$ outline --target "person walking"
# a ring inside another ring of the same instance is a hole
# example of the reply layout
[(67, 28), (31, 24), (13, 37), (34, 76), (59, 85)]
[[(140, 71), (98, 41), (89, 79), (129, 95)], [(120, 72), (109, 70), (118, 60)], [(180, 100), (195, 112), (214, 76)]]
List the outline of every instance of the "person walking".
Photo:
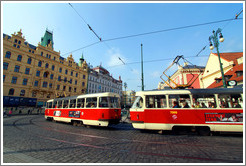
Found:
[(8, 115), (10, 118), (12, 114), (12, 110), (10, 108)]

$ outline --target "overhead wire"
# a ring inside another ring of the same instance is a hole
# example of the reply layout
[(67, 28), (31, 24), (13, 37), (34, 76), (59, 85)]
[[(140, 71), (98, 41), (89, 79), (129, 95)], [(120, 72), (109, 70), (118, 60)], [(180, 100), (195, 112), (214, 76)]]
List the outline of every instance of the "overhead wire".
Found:
[[(217, 21), (210, 22), (206, 23), (198, 24), (194, 25), (186, 26), (175, 28), (168, 29), (156, 31), (150, 32), (139, 34), (125, 36), (114, 38), (104, 40), (100, 40), (103, 41), (105, 44), (105, 41), (110, 41), (123, 39), (133, 37), (141, 36), (155, 33), (159, 33), (167, 31), (176, 30), (180, 29), (193, 27), (198, 26), (213, 24), (221, 22), (226, 22), (228, 21), (239, 20), (243, 18), (236, 18), (238, 19), (232, 18), (234, 19), (228, 19)], [(86, 46), (73, 50), (69, 52), (70, 53), (75, 52), (82, 49), (87, 48), (96, 44), (100, 43), (101, 42), (97, 42), (90, 44)], [(69, 53), (65, 53), (66, 54), (62, 54), (65, 55)]]
[[(101, 42), (102, 41), (109, 49), (113, 50), (112, 47), (109, 46), (106, 42), (102, 40), (102, 38), (97, 35), (97, 34), (92, 28), (86, 21), (77, 11), (72, 5), (71, 3), (68, 3), (79, 16), (83, 21), (86, 25), (87, 23), (88, 28), (90, 29), (99, 40)], [(96, 43), (91, 44), (85, 47), (80, 48), (75, 51), (82, 49), (96, 44), (100, 42), (96, 42)], [(118, 57), (121, 62), (125, 65), (125, 62), (119, 57)], [(130, 66), (131, 71), (133, 71), (133, 70)]]
[[(240, 14), (242, 13), (243, 9), (242, 7), (240, 10), (236, 13), (235, 18), (232, 18), (233, 19), (226, 23), (223, 28), (221, 28), (221, 30), (225, 29), (226, 26), (228, 26), (233, 20), (237, 19)], [(198, 52), (198, 54), (196, 56), (198, 56), (202, 51), (205, 50), (206, 46), (208, 46), (208, 44), (203, 47), (200, 52)], [(240, 10), (241, 10), (241, 11)], [(239, 11), (240, 11), (240, 12)]]
[[(218, 23), (223, 22), (228, 22), (228, 21), (230, 22), (225, 25), (227, 26), (231, 21), (236, 20), (243, 19), (238, 17), (242, 12), (244, 10), (241, 10), (238, 14), (237, 13), (235, 18), (227, 19), (223, 20), (215, 21), (204, 23), (196, 24), (185, 26), (173, 28), (160, 30), (156, 31), (149, 32), (137, 34), (132, 35), (124, 36), (113, 38), (102, 40), (102, 38), (100, 38), (85, 20), (77, 11), (70, 3), (69, 4), (80, 17), (89, 28), (97, 37), (100, 41), (98, 42), (93, 43), (75, 50), (69, 52), (69, 53), (73, 52), (89, 47), (99, 43), (102, 42), (110, 49), (112, 49), (106, 42), (106, 41), (110, 41), (123, 39), (135, 37), (139, 36), (148, 35), (156, 33), (160, 33), (170, 31), (182, 29), (194, 27), (201, 26)], [(136, 63), (140, 63), (141, 62), (125, 63), (119, 56), (118, 59), (124, 64), (120, 65), (110, 66), (109, 68), (117, 66), (127, 65)], [(205, 49), (207, 45), (205, 45), (198, 53), (195, 57), (196, 57)], [(144, 63), (152, 62), (157, 61), (162, 61), (163, 59), (159, 60), (144, 61)], [(169, 59), (164, 59), (165, 60), (171, 60)], [(64, 55), (68, 54), (68, 53), (64, 54)], [(224, 25), (223, 30), (225, 27)], [(133, 71), (132, 68), (131, 70)]]
[[(231, 21), (232, 20), (237, 20), (233, 18), (234, 19), (228, 19), (216, 21), (204, 23), (196, 24), (185, 26), (173, 28), (160, 30), (156, 31), (149, 32), (136, 34), (132, 35), (118, 37), (109, 39), (102, 40), (105, 41), (109, 41), (118, 40), (122, 39), (135, 37), (140, 36), (147, 35), (151, 34), (164, 32), (176, 30), (188, 28), (199, 26), (207, 25), (212, 24), (223, 22)], [(241, 18), (236, 18), (239, 19), (243, 19)]]

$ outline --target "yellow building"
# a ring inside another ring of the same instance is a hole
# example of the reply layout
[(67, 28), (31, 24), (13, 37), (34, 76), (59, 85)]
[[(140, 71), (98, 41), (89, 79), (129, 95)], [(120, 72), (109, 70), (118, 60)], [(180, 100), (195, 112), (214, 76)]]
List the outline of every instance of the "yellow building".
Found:
[(4, 106), (43, 106), (48, 99), (55, 98), (61, 96), (70, 96), (82, 94), (86, 92), (88, 73), (88, 67), (86, 61), (81, 57), (79, 64), (75, 62), (71, 54), (67, 59), (60, 56), (60, 52), (54, 51), (53, 44), (53, 33), (47, 30), (37, 46), (28, 43), (20, 30), (20, 31), (9, 36), (10, 35), (3, 34), (3, 100)]

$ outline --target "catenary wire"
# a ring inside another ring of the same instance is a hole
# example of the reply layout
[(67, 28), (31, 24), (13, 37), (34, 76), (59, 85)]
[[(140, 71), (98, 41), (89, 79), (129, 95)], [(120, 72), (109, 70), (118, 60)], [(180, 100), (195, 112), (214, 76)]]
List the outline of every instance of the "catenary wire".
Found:
[[(143, 33), (131, 35), (118, 37), (109, 39), (102, 40), (105, 41), (109, 41), (118, 40), (122, 39), (135, 37), (140, 36), (147, 35), (151, 34), (164, 32), (176, 30), (188, 28), (200, 26), (212, 24), (223, 22), (231, 21), (232, 20), (236, 20), (236, 19), (233, 18), (234, 19), (228, 19), (216, 21), (204, 23), (196, 24), (185, 26), (174, 28), (166, 29), (155, 31)], [(237, 19), (238, 20), (243, 18), (237, 18)]]
[[(132, 35), (119, 37), (115, 38), (114, 38), (103, 40), (101, 41), (109, 41), (118, 40), (122, 39), (135, 37), (140, 36), (147, 35), (155, 33), (159, 33), (168, 31), (181, 29), (193, 27), (197, 26), (201, 26), (206, 25), (213, 24), (221, 22), (225, 22), (233, 20), (240, 20), (243, 18), (238, 18), (236, 19), (229, 19), (217, 21), (210, 22), (206, 23), (191, 25), (190, 26), (186, 26), (175, 28), (168, 29), (156, 31), (150, 32), (139, 34)], [(101, 42), (97, 42), (90, 44), (86, 46), (76, 49), (62, 55), (65, 55), (69, 53), (75, 52), (82, 49), (87, 48), (96, 44), (100, 43)]]
[[(109, 49), (113, 50), (112, 47), (111, 47), (104, 41), (102, 41), (102, 38), (97, 35), (97, 34), (92, 28), (85, 20), (77, 11), (72, 5), (71, 3), (68, 3), (79, 16), (83, 21), (86, 25), (87, 23), (88, 28), (95, 34), (97, 38), (105, 44)], [(98, 43), (97, 41), (96, 43), (94, 43), (91, 45), (89, 45), (85, 47), (82, 48), (85, 48), (91, 46)], [(125, 62), (119, 57), (118, 57), (121, 62), (125, 65)], [(134, 70), (132, 68), (128, 66), (131, 70), (132, 71)], [(81, 47), (80, 49), (76, 49), (78, 50), (82, 49)]]

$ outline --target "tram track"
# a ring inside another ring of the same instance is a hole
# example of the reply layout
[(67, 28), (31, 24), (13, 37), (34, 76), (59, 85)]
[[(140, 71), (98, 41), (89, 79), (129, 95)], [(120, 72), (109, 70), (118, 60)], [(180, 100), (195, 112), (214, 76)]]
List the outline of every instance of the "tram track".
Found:
[[(53, 137), (49, 137), (49, 136), (36, 133), (31, 133), (27, 132), (27, 134), (34, 135), (40, 137), (40, 138), (58, 142), (77, 146), (87, 147), (96, 149), (100, 149), (114, 151), (125, 153), (153, 156), (159, 156), (163, 157), (176, 158), (191, 159), (200, 161), (221, 162), (230, 162), (228, 163), (236, 162), (233, 160), (223, 159), (219, 159), (207, 157), (184, 156), (180, 155), (176, 155), (159, 153), (158, 153), (139, 151), (135, 151), (123, 149), (117, 149), (117, 150), (110, 147), (105, 147), (105, 145), (102, 146), (75, 142), (67, 141), (68, 140), (58, 139)], [(158, 145), (182, 146), (189, 146), (199, 147), (199, 149), (203, 147), (208, 147), (208, 145), (196, 144), (193, 145), (189, 144), (183, 144), (178, 143), (174, 144), (171, 142), (160, 142), (150, 141), (152, 142), (146, 141), (136, 140), (121, 138), (120, 139), (94, 135), (78, 133), (71, 132), (57, 129), (53, 129), (50, 127), (45, 127), (35, 122), (36, 119), (40, 118), (39, 115), (38, 117), (30, 118), (28, 121), (29, 124), (40, 128), (46, 131), (52, 131), (69, 135), (73, 135), (91, 138), (108, 140), (112, 142), (115, 141), (121, 141), (125, 143), (136, 143)], [(17, 129), (25, 132), (25, 127), (24, 129), (20, 126), (18, 124), (19, 121), (26, 120), (26, 118), (21, 118), (19, 119), (18, 119), (13, 122), (13, 126)], [(222, 149), (223, 146), (218, 147)], [(237, 162), (241, 162), (242, 161), (235, 161)], [(217, 146), (219, 145), (214, 145)]]

